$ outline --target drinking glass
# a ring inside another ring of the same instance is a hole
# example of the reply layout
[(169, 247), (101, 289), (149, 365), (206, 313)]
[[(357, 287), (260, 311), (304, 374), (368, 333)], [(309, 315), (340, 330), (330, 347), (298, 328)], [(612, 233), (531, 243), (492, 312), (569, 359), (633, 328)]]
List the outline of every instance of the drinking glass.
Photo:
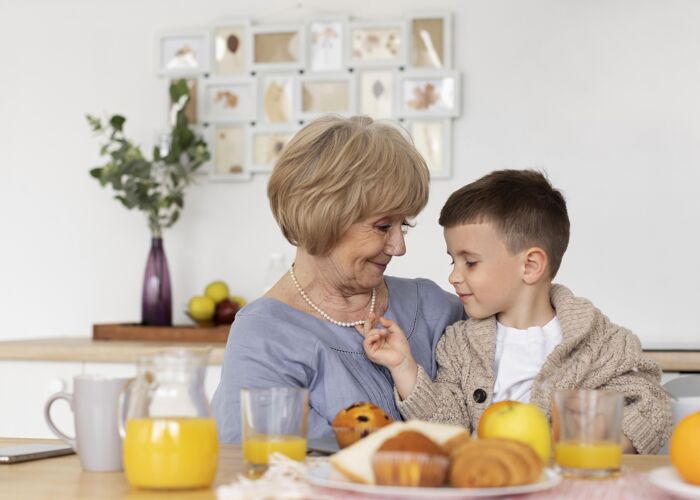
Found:
[(256, 476), (264, 472), (267, 468), (269, 457), (273, 452), (278, 452), (292, 459), (300, 461), (305, 460), (307, 444), (308, 390), (304, 388), (252, 388), (241, 390), (242, 441), (243, 453), (249, 475)]
[(558, 390), (554, 395), (552, 414), (552, 426), (555, 445), (555, 460), (563, 475), (570, 477), (589, 477), (604, 478), (615, 474), (620, 470), (622, 452), (621, 437), (621, 429), (623, 402), (623, 395), (615, 392), (595, 390)]

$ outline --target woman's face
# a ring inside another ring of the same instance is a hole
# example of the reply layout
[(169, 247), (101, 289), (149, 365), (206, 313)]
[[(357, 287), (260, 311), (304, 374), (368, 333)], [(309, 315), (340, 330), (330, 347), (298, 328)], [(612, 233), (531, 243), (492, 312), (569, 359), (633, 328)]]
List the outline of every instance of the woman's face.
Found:
[(394, 256), (399, 256), (405, 253), (405, 244), (404, 237), (407, 226), (404, 218), (399, 216), (375, 216), (353, 224), (340, 239), (328, 256), (332, 271), (342, 287), (354, 289), (366, 290), (377, 287), (382, 283), (384, 273), (389, 263)]

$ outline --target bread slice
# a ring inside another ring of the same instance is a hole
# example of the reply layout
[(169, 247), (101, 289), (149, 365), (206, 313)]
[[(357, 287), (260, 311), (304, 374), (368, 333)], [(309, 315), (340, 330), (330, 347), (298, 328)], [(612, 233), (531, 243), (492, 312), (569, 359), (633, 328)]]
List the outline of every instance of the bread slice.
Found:
[(330, 458), (331, 466), (353, 481), (368, 484), (376, 484), (372, 464), (372, 457), (379, 447), (388, 439), (404, 431), (411, 430), (421, 432), (439, 445), (443, 446), (450, 440), (463, 434), (465, 439), (469, 438), (468, 430), (464, 427), (456, 425), (435, 423), (416, 420), (410, 420), (406, 422), (395, 422), (376, 431), (348, 447), (339, 451)]

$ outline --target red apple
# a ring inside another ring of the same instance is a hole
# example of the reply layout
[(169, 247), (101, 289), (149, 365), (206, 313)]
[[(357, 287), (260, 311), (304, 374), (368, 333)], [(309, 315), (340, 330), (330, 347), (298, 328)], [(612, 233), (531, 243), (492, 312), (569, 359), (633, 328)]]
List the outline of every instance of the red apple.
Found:
[(225, 299), (216, 304), (216, 308), (214, 316), (214, 321), (216, 325), (230, 324), (233, 322), (237, 313), (240, 308), (237, 303), (229, 299)]

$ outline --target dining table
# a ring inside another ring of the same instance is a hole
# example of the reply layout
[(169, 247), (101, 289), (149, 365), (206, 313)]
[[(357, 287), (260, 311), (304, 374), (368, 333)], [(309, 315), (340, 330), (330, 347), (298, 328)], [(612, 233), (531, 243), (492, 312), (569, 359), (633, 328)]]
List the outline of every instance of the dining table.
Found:
[[(179, 491), (158, 491), (133, 488), (129, 485), (123, 472), (88, 472), (82, 470), (77, 454), (13, 464), (0, 464), (0, 499), (112, 499), (147, 500), (166, 499), (208, 500), (217, 498), (217, 487), (234, 483), (246, 471), (240, 445), (221, 445), (217, 474), (214, 483), (207, 489)], [(640, 498), (636, 492), (645, 491), (646, 498), (671, 499), (664, 491), (657, 489), (646, 480), (647, 472), (656, 468), (669, 465), (669, 458), (665, 455), (624, 455), (622, 460), (623, 468), (622, 477), (628, 484), (619, 491), (629, 490), (631, 496), (613, 495), (608, 498)], [(564, 479), (553, 491), (524, 495), (523, 498), (601, 498), (594, 491), (611, 491), (621, 485), (611, 480), (572, 480)], [(327, 488), (318, 488), (305, 498), (378, 498), (372, 496), (353, 494)], [(0, 446), (30, 443), (61, 443), (57, 440), (12, 438), (0, 438)], [(280, 490), (279, 497), (283, 497), (286, 492)]]

